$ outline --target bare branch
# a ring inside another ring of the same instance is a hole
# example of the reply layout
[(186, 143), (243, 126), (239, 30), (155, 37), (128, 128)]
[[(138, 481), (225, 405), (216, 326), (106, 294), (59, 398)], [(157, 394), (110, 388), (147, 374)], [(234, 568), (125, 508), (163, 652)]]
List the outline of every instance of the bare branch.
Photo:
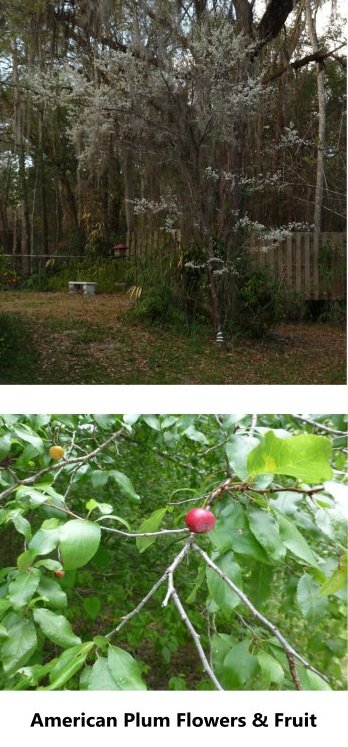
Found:
[(303, 688), (298, 677), (297, 670), (296, 672), (296, 667), (293, 655), (286, 651), (286, 654), (289, 666), (290, 673), (295, 685), (296, 689), (299, 690), (303, 690)]
[(288, 17), (300, 0), (270, 0), (267, 5), (266, 9), (261, 19), (257, 29), (258, 41), (256, 51), (257, 54), (265, 45), (278, 36)]
[(284, 74), (289, 68), (289, 67), (296, 71), (302, 67), (305, 66), (311, 62), (322, 62), (328, 58), (332, 56), (340, 62), (340, 59), (336, 57), (334, 53), (346, 45), (343, 44), (331, 51), (326, 52), (320, 51), (312, 53), (292, 62), (289, 62), (277, 71), (263, 79), (262, 83), (265, 85), (275, 80)]
[(196, 631), (187, 615), (185, 610), (174, 587), (171, 592), (171, 596), (180, 616), (187, 628), (193, 640), (196, 647), (204, 670), (218, 691), (223, 691), (223, 689), (210, 666), (200, 641), (199, 636)]
[(150, 590), (134, 609), (129, 613), (122, 617), (118, 625), (105, 636), (108, 640), (115, 634), (131, 619), (139, 613), (142, 608), (153, 595), (163, 582), (165, 582), (169, 575), (173, 573), (176, 568), (181, 562), (187, 554), (192, 544), (193, 539), (191, 535), (188, 541), (181, 550), (168, 567), (162, 576), (158, 579)]
[[(126, 532), (112, 527), (108, 527), (103, 525), (99, 525), (101, 529), (108, 532), (132, 538), (133, 537), (145, 537), (162, 536), (176, 534), (186, 534), (190, 531), (186, 528), (172, 529), (166, 529), (155, 532), (131, 533)], [(97, 521), (104, 520), (108, 518), (108, 516), (104, 516), (97, 519)]]
[(334, 429), (330, 427), (317, 422), (310, 418), (306, 416), (296, 414), (292, 416), (292, 417), (303, 422), (307, 423), (311, 425), (319, 430), (335, 435), (346, 437), (348, 436), (348, 431), (341, 431)]
[(249, 610), (255, 618), (259, 620), (267, 629), (269, 629), (279, 642), (287, 655), (289, 654), (300, 662), (303, 666), (316, 674), (325, 681), (328, 679), (323, 675), (303, 658), (288, 642), (275, 625), (271, 622), (261, 613), (257, 610), (244, 592), (232, 581), (228, 577), (210, 558), (200, 547), (193, 542), (192, 545), (192, 549), (198, 553), (204, 560), (207, 565), (214, 570), (217, 575), (233, 590)]
[(200, 642), (200, 638), (189, 618), (181, 602), (175, 587), (173, 575), (175, 570), (183, 558), (189, 551), (193, 542), (193, 535), (183, 548), (182, 554), (178, 556), (167, 570), (166, 574), (168, 583), (167, 593), (162, 603), (163, 608), (167, 606), (168, 602), (172, 599), (178, 611), (180, 616), (187, 628), (193, 640), (198, 652), (203, 668), (213, 683), (216, 689), (221, 691), (223, 690), (212, 669), (208, 661), (202, 646)]

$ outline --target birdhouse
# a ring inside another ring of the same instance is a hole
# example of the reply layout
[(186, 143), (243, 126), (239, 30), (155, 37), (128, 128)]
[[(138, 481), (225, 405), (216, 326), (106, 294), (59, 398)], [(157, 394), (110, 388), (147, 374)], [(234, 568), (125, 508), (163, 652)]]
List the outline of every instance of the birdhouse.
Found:
[(116, 243), (112, 248), (113, 256), (116, 258), (126, 258), (128, 250), (128, 248), (125, 244), (121, 243)]

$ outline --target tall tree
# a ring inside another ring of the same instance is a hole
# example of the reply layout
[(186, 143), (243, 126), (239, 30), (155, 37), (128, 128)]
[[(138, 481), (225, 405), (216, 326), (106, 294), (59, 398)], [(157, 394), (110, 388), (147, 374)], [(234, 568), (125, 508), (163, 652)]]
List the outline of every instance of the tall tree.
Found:
[[(313, 223), (315, 232), (319, 233), (321, 229), (321, 219), (323, 192), (324, 172), (324, 159), (325, 141), (326, 119), (326, 104), (325, 81), (325, 65), (323, 60), (319, 60), (316, 64), (316, 75), (318, 99), (318, 131), (317, 154), (317, 165), (316, 182), (314, 203), (314, 214)], [(319, 51), (319, 45), (316, 26), (316, 16), (319, 4), (317, 0), (314, 3), (310, 0), (306, 0), (305, 8), (307, 29), (313, 52), (316, 55)]]

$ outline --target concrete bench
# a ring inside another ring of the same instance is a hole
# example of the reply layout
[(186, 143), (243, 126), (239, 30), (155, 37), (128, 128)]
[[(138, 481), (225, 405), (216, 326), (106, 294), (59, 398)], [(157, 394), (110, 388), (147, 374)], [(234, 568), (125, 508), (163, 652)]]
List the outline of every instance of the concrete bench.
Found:
[(69, 284), (69, 294), (83, 293), (85, 295), (94, 295), (96, 290), (96, 282), (76, 281), (69, 281), (68, 286)]

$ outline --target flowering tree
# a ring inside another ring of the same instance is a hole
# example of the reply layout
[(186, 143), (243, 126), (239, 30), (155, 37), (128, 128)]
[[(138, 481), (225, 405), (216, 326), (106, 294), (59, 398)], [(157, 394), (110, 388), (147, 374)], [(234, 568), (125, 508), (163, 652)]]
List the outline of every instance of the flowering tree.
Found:
[[(70, 223), (84, 232), (87, 248), (99, 252), (107, 243), (109, 231), (151, 224), (166, 229), (181, 228), (186, 242), (199, 244), (207, 272), (215, 330), (222, 328), (220, 295), (230, 296), (238, 259), (247, 251), (251, 234), (277, 241), (291, 231), (312, 225), (313, 210), (306, 211), (299, 201), (308, 202), (309, 179), (305, 178), (305, 200), (292, 185), (300, 159), (300, 184), (311, 158), (317, 153), (316, 133), (307, 137), (308, 122), (301, 122), (300, 130), (293, 122), (293, 101), (285, 102), (284, 89), (289, 86), (296, 100), (299, 75), (314, 61), (322, 67), (339, 44), (324, 50), (312, 45), (312, 54), (305, 54), (306, 24), (303, 2), (271, 0), (265, 6), (258, 2), (201, 1), (131, 0), (122, 3), (81, 1), (56, 4), (48, 1), (35, 4), (5, 5), (9, 33), (22, 41), (8, 50), (16, 106), (13, 126), (21, 178), (18, 209), (22, 215), (22, 246), (28, 248), (30, 241), (30, 215), (25, 154), (35, 162), (32, 216), (40, 212), (45, 246), (49, 239), (47, 190), (43, 189), (39, 211), (39, 186), (54, 176), (55, 183), (56, 243), (63, 231), (63, 200), (69, 205)], [(22, 27), (27, 20), (36, 27), (38, 43), (34, 46)], [(25, 96), (32, 116), (32, 125), (24, 124)], [(294, 203), (289, 210), (288, 199), (289, 189)]]
[(345, 416), (260, 415), (188, 416), (43, 415), (31, 416), (5, 416), (0, 422), (1, 492), (0, 682), (3, 689), (140, 689), (149, 688), (278, 689), (326, 689), (343, 687), (340, 659), (345, 654), (344, 637), (346, 489), (342, 483), (345, 455)]

